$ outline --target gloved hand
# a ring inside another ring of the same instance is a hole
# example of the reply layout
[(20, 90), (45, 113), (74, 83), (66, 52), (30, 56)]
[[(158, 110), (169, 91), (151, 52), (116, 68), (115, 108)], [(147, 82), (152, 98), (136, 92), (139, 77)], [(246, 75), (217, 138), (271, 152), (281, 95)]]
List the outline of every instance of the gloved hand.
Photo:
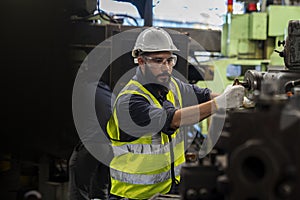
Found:
[(231, 108), (237, 108), (243, 105), (244, 93), (244, 87), (240, 85), (234, 85), (236, 86), (228, 85), (222, 94), (214, 98), (214, 101), (216, 105), (217, 109), (224, 108), (222, 109)]

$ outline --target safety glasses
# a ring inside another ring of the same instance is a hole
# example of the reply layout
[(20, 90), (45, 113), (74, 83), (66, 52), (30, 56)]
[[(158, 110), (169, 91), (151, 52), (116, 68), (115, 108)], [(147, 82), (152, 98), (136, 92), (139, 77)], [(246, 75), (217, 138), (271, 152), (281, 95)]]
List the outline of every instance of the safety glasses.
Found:
[(171, 67), (175, 66), (177, 61), (177, 56), (175, 55), (170, 56), (172, 57), (167, 58), (159, 57), (155, 57), (143, 56), (144, 59), (150, 63), (157, 64), (155, 65), (162, 66), (164, 64), (166, 64)]

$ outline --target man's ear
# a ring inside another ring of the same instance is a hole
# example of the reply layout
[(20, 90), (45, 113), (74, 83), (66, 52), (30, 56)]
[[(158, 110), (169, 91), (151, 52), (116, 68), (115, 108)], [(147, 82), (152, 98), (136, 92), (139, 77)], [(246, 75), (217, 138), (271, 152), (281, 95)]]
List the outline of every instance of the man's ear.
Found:
[(139, 57), (137, 58), (138, 64), (143, 74), (145, 73), (145, 62), (143, 58), (141, 57)]
[(145, 63), (143, 58), (139, 56), (137, 59), (138, 63), (141, 67), (142, 64), (143, 66), (144, 64)]

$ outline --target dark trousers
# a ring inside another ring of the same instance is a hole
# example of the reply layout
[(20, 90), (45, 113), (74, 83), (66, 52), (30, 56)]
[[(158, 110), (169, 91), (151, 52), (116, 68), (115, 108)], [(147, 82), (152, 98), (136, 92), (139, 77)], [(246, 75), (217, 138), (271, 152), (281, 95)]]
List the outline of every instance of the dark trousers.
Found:
[(69, 162), (69, 200), (90, 200), (91, 198), (104, 199), (108, 199), (109, 181), (110, 180), (109, 175), (109, 167), (108, 167), (100, 162), (91, 155), (84, 146), (84, 145), (80, 143), (75, 147)]

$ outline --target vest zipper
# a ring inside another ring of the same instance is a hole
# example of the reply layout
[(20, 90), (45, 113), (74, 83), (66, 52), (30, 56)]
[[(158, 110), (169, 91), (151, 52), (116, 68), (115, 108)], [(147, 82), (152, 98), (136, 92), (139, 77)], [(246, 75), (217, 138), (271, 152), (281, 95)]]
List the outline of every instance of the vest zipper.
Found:
[(176, 178), (175, 173), (174, 167), (175, 169), (174, 156), (174, 151), (172, 141), (172, 139), (170, 135), (168, 135), (168, 137), (170, 148), (170, 152), (171, 166), (171, 170), (172, 186), (174, 185), (172, 184), (179, 184), (179, 182)]

